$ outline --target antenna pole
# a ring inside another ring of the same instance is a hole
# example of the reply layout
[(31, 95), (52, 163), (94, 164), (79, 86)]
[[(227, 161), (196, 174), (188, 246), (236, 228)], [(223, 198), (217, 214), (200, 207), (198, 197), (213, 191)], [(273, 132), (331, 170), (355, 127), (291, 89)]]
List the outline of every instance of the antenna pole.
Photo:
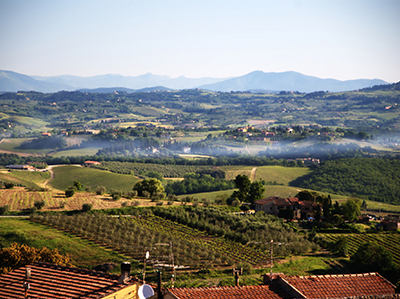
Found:
[(272, 277), (273, 271), (273, 240), (271, 240), (270, 245), (270, 263), (271, 265), (270, 274)]
[(173, 251), (173, 243), (171, 240), (170, 244), (171, 248), (171, 252), (172, 266), (172, 273), (171, 282), (172, 288), (174, 288), (175, 274), (174, 258)]
[(145, 272), (146, 267), (145, 269), (146, 265), (146, 252), (145, 250), (144, 259), (143, 274), (143, 284), (145, 284), (145, 276), (146, 270)]

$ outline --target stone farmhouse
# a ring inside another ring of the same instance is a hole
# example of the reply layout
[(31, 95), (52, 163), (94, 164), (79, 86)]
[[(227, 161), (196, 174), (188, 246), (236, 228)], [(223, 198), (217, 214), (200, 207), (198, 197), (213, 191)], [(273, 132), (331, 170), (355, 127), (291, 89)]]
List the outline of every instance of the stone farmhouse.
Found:
[(305, 219), (314, 218), (319, 210), (320, 212), (322, 208), (320, 204), (308, 201), (301, 201), (297, 198), (293, 197), (286, 198), (274, 197), (270, 197), (259, 200), (255, 202), (255, 211), (263, 211), (267, 214), (278, 216), (288, 219)]

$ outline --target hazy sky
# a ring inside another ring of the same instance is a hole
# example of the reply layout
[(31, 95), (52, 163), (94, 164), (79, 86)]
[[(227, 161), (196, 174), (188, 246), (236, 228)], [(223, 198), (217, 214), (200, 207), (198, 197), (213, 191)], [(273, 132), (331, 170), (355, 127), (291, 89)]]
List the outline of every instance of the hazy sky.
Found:
[(295, 71), (314, 76), (342, 80), (364, 78), (378, 78), (390, 82), (400, 82), (400, 0), (394, 0), (303, 0), (242, 0), (160, 0), (0, 0), (0, 69), (13, 71), (29, 75), (52, 76), (65, 74), (83, 76), (90, 76), (102, 74), (117, 74), (133, 76), (149, 73), (173, 77), (184, 76), (192, 78), (241, 76), (255, 70), (270, 72)]

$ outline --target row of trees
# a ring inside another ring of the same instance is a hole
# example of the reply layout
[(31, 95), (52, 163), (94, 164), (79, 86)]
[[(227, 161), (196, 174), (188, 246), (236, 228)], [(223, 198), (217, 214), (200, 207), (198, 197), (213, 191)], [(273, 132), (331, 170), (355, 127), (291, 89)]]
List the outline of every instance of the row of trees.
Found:
[(187, 194), (224, 190), (233, 189), (235, 186), (234, 182), (219, 178), (215, 178), (208, 174), (192, 173), (187, 173), (184, 177), (184, 181), (177, 181), (166, 184), (165, 191), (169, 194), (176, 194), (174, 195)]

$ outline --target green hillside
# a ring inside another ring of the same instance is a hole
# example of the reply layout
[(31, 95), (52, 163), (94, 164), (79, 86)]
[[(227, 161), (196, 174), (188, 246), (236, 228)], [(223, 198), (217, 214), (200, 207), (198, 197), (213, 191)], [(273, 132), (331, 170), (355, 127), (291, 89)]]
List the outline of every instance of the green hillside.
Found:
[(74, 181), (78, 181), (86, 187), (90, 187), (90, 190), (94, 190), (98, 186), (102, 186), (106, 187), (108, 193), (112, 189), (127, 191), (131, 191), (134, 185), (138, 181), (139, 180), (131, 175), (126, 175), (113, 173), (101, 170), (82, 167), (72, 166), (61, 166), (53, 168), (53, 171), (55, 175), (54, 179), (51, 181), (51, 185), (56, 189), (65, 190), (72, 185)]

